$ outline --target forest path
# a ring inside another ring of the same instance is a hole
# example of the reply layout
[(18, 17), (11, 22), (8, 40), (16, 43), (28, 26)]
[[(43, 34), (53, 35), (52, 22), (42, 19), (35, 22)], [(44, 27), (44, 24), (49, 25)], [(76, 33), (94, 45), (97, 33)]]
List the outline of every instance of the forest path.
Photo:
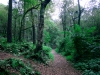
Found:
[(66, 60), (66, 59), (59, 54), (57, 54), (53, 49), (52, 52), (54, 54), (54, 58), (55, 58), (53, 62), (48, 66), (42, 65), (39, 64), (38, 67), (39, 65), (38, 69), (41, 73), (43, 75), (81, 75), (77, 70), (73, 68), (71, 64), (67, 61)]
[(38, 68), (35, 69), (38, 69), (40, 71), (41, 75), (81, 75), (77, 70), (73, 68), (71, 64), (67, 61), (66, 60), (66, 59), (59, 54), (57, 54), (53, 49), (52, 52), (54, 54), (54, 58), (55, 58), (53, 62), (48, 65), (41, 64), (37, 63), (35, 63), (31, 60), (30, 59), (26, 59), (23, 57), (18, 57), (8, 53), (0, 51), (0, 59), (4, 59), (13, 58), (23, 59), (24, 62), (30, 62), (31, 65)]

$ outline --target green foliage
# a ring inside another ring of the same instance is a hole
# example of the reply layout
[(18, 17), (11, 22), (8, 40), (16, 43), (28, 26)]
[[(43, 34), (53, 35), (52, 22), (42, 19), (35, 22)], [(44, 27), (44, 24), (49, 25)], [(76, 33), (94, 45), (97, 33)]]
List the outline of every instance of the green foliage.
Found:
[(6, 38), (5, 38), (1, 36), (0, 37), (0, 43), (3, 43), (1, 44), (5, 43), (4, 44), (8, 42), (7, 41)]
[(90, 36), (96, 31), (96, 27), (94, 26), (93, 26), (89, 28), (85, 28), (84, 30), (84, 34), (88, 36)]
[(25, 0), (23, 1), (30, 4), (28, 5), (34, 5), (34, 6), (38, 4), (38, 0)]
[(98, 50), (99, 50), (100, 43), (99, 45), (98, 43), (94, 41), (96, 37), (93, 36), (93, 32), (94, 32), (96, 28), (94, 27), (86, 28), (82, 29), (81, 27), (81, 31), (79, 28), (79, 26), (76, 26), (76, 28), (77, 28), (80, 30), (79, 33), (77, 33), (77, 30), (75, 30), (75, 35), (73, 39), (74, 43), (73, 41), (74, 45), (76, 54), (75, 53), (76, 57), (73, 58), (76, 60), (81, 60), (79, 59), (83, 60), (87, 58), (88, 59), (99, 57), (98, 55), (100, 55)]
[(3, 43), (5, 42), (1, 43), (2, 45), (2, 46), (6, 52), (10, 52), (14, 54), (21, 55), (26, 53), (30, 51), (33, 51), (35, 49), (35, 45), (32, 44), (34, 43), (29, 43), (25, 42), (21, 43)]
[(47, 53), (51, 52), (52, 48), (45, 46), (43, 46), (43, 51)]
[(60, 42), (59, 47), (57, 51), (63, 55), (66, 56), (67, 59), (73, 61), (84, 60), (85, 58), (89, 59), (94, 58), (93, 56), (95, 55), (95, 59), (97, 57), (99, 57), (100, 53), (99, 55), (100, 51), (99, 53), (99, 48), (100, 44), (99, 44), (94, 41), (95, 39), (95, 37), (93, 37), (93, 32), (94, 32), (96, 28), (95, 27), (87, 28), (82, 29), (79, 25), (75, 25), (75, 29), (71, 28), (70, 31), (68, 31), (67, 30), (66, 35), (65, 39), (62, 40), (62, 42)]
[(59, 37), (61, 39), (60, 32), (60, 28), (58, 28), (56, 23), (52, 20), (48, 19), (45, 19), (44, 23), (45, 21), (44, 25), (45, 23), (44, 28), (44, 34), (43, 32), (44, 38), (44, 44), (48, 46), (48, 45), (52, 47), (53, 48), (55, 48), (57, 46), (57, 42), (61, 40), (58, 39)]
[(0, 4), (0, 37), (1, 35), (5, 37), (6, 36), (6, 32), (7, 20), (7, 16), (8, 14), (7, 13), (6, 6), (2, 4)]
[(98, 37), (95, 36), (95, 38), (93, 35), (96, 29), (95, 27), (86, 28), (82, 29), (79, 25), (75, 25), (75, 29), (72, 30), (71, 28), (70, 31), (66, 32), (66, 36), (64, 40), (62, 40), (62, 41), (59, 45), (59, 49), (58, 47), (57, 52), (61, 53), (62, 55), (66, 57), (66, 59), (73, 62), (75, 67), (76, 69), (77, 67), (77, 69), (82, 71), (83, 75), (99, 75), (100, 73), (99, 69), (100, 71), (100, 43), (96, 40), (98, 40)]
[[(4, 69), (4, 71), (7, 71), (8, 75), (12, 75), (10, 71), (7, 67), (9, 67), (14, 69), (19, 72), (20, 72), (21, 75), (39, 75), (41, 74), (37, 74), (35, 70), (31, 69), (33, 68), (28, 65), (24, 64), (21, 60), (13, 58), (9, 59), (3, 60), (0, 60), (0, 68), (3, 69)], [(15, 73), (14, 75), (19, 75)], [(28, 64), (29, 64), (29, 63), (28, 62)], [(5, 73), (6, 72), (4, 72), (4, 73)]]
[[(78, 35), (73, 38), (75, 39), (73, 39), (76, 52), (75, 56), (76, 54), (75, 60), (79, 60), (79, 56), (81, 60), (82, 57), (83, 58), (88, 57), (89, 53), (90, 55), (90, 50), (88, 50), (89, 46), (88, 40), (87, 42), (85, 38), (84, 40), (84, 37)], [(84, 56), (84, 54), (85, 54), (85, 55)]]
[(74, 31), (75, 29), (75, 33), (81, 33), (81, 31), (82, 31), (80, 26), (76, 24), (75, 27)]
[(80, 62), (74, 63), (74, 67), (77, 68), (77, 69), (82, 71), (82, 75), (99, 75), (100, 73), (100, 58), (95, 58), (97, 59), (86, 60), (82, 62)]
[[(43, 50), (39, 50), (39, 52), (38, 53), (34, 53), (32, 56), (32, 54), (28, 54), (29, 57), (27, 58), (33, 58), (31, 59), (36, 60), (43, 63), (48, 64), (49, 61), (53, 61), (54, 59), (54, 57), (52, 53), (51, 52), (52, 49), (50, 47), (44, 46), (43, 45)], [(31, 51), (31, 53), (32, 53), (32, 52)]]
[[(29, 42), (31, 43), (26, 42), (20, 43), (8, 43), (2, 42), (1, 45), (2, 46), (4, 51), (9, 52), (13, 54), (20, 55), (18, 56), (24, 55), (25, 58), (29, 58), (30, 59), (41, 62), (46, 63), (49, 61), (53, 61), (54, 59), (54, 57), (52, 53), (51, 52), (52, 49), (51, 48), (47, 46), (43, 46), (43, 50), (41, 50), (37, 53), (34, 53), (34, 51), (36, 47), (36, 46), (32, 44), (34, 43)], [(2, 41), (3, 41), (3, 40), (2, 39)]]
[(68, 55), (70, 56), (66, 56), (66, 59), (69, 61), (73, 61), (73, 55)]
[(72, 59), (75, 51), (74, 44), (72, 39), (74, 35), (73, 33), (73, 29), (69, 30), (71, 31), (66, 31), (66, 37), (59, 43), (58, 48), (56, 51), (60, 53), (64, 56), (65, 56), (67, 60), (68, 57), (68, 60), (72, 60), (71, 57)]
[(48, 33), (45, 29), (44, 31), (44, 35), (45, 33), (44, 38), (44, 44), (45, 44), (49, 43), (51, 39), (50, 36), (49, 31)]
[(47, 46), (43, 46), (43, 51), (42, 51), (45, 57), (48, 57), (45, 59), (44, 57), (45, 60), (50, 59), (50, 60), (54, 60), (54, 56), (51, 52), (52, 50), (53, 49)]

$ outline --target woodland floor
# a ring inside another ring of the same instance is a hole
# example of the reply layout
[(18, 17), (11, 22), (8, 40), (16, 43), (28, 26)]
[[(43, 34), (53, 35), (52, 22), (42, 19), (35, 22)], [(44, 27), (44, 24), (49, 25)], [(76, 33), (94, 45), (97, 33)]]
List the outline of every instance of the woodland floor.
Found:
[(32, 60), (26, 59), (22, 57), (18, 57), (8, 53), (0, 51), (0, 59), (16, 58), (21, 59), (26, 63), (27, 62), (29, 62), (33, 67), (37, 67), (35, 68), (39, 70), (37, 71), (40, 71), (41, 75), (81, 75), (81, 73), (73, 68), (70, 62), (66, 61), (66, 59), (60, 55), (58, 54), (53, 50), (52, 49), (52, 53), (53, 53), (55, 58), (53, 62), (49, 62), (51, 63), (48, 65), (41, 64), (37, 63), (34, 63)]

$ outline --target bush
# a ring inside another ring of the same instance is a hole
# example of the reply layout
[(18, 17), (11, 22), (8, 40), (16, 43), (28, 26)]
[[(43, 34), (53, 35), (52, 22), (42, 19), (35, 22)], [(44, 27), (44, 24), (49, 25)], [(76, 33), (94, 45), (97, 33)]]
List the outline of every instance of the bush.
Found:
[[(54, 60), (54, 55), (51, 53), (52, 49), (52, 48), (45, 46), (43, 46), (43, 53), (45, 57), (42, 59), (49, 60), (47, 59), (51, 60)], [(48, 58), (45, 58), (46, 57)]]
[(82, 71), (82, 75), (99, 75), (100, 73), (100, 58), (96, 58), (96, 59), (87, 60), (75, 63), (74, 62), (74, 67), (77, 68), (77, 69)]
[(53, 61), (54, 59), (54, 57), (52, 53), (51, 52), (52, 49), (51, 48), (47, 46), (43, 46), (43, 50), (39, 50), (39, 52), (38, 53), (34, 53), (34, 51), (35, 47), (29, 50), (27, 50), (27, 51), (22, 53), (22, 55), (23, 55), (27, 58), (40, 62), (48, 64), (46, 63), (49, 61)]
[[(12, 59), (0, 60), (0, 69), (2, 69), (3, 70), (2, 75), (4, 75), (6, 71), (7, 75), (12, 75), (12, 73), (11, 73), (11, 69), (8, 68), (11, 68), (14, 69), (16, 71), (15, 73), (13, 73), (14, 75), (18, 75), (17, 72), (20, 73), (21, 75), (40, 75), (40, 74), (37, 74), (37, 71), (32, 69), (32, 67), (28, 65), (25, 64), (20, 60), (19, 59), (11, 58)], [(29, 63), (28, 63), (29, 64)], [(1, 73), (1, 72), (0, 72)], [(1, 74), (0, 75), (1, 75)]]
[(75, 25), (75, 28), (74, 29), (72, 28), (69, 29), (71, 30), (66, 32), (66, 36), (65, 39), (62, 40), (62, 43), (61, 41), (57, 50), (57, 52), (61, 53), (61, 54), (67, 58), (69, 60), (74, 61), (78, 61), (86, 59), (86, 58), (89, 59), (93, 58), (94, 54), (96, 56), (94, 57), (99, 57), (100, 55), (100, 50), (99, 52), (100, 46), (100, 44), (96, 45), (98, 44), (94, 41), (95, 39), (96, 38), (92, 36), (93, 34), (93, 32), (96, 28), (95, 27), (87, 28), (82, 29), (79, 25)]
[(35, 49), (35, 45), (31, 44), (33, 43), (28, 43), (24, 42), (26, 43), (22, 42), (24, 43), (7, 43), (3, 44), (2, 42), (2, 46), (4, 49), (4, 51), (9, 52), (14, 54), (21, 55), (31, 51)]
[(100, 75), (100, 45), (98, 37), (99, 36), (95, 37), (97, 36), (93, 36), (93, 33), (96, 28), (95, 27), (87, 28), (82, 29), (79, 25), (75, 25), (75, 30), (74, 28), (71, 32), (70, 30), (68, 35), (68, 33), (66, 33), (66, 38), (63, 40), (62, 41), (59, 45), (58, 49), (56, 51), (60, 53), (65, 56), (67, 60), (72, 61), (74, 64), (75, 68), (77, 68), (77, 69), (82, 71), (83, 75)]
[(43, 46), (43, 50), (39, 50), (39, 52), (34, 54), (33, 56), (31, 53), (32, 56), (28, 58), (34, 58), (34, 59), (44, 63), (47, 64), (49, 63), (47, 62), (52, 60), (53, 62), (54, 58), (54, 57), (52, 53), (51, 52), (52, 48), (51, 48), (47, 46)]
[(46, 63), (51, 60), (52, 62), (54, 59), (54, 57), (52, 53), (51, 52), (52, 49), (50, 47), (44, 46), (43, 45), (43, 50), (41, 50), (37, 53), (34, 53), (34, 51), (36, 47), (37, 46), (33, 45), (33, 43), (24, 42), (22, 43), (7, 43), (3, 44), (2, 42), (2, 46), (4, 49), (4, 51), (12, 53), (18, 55), (24, 55), (26, 59), (27, 58), (32, 59), (36, 61), (40, 61), (41, 62)]

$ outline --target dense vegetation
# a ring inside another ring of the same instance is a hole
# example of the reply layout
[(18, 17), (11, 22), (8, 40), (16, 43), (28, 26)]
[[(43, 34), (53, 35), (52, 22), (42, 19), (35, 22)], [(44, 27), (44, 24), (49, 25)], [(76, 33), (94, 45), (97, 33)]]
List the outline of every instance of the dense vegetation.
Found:
[(98, 36), (93, 37), (93, 31), (97, 28), (93, 27), (89, 28), (90, 29), (85, 28), (83, 29), (79, 27), (81, 26), (77, 25), (76, 24), (75, 29), (70, 35), (68, 31), (67, 33), (69, 36), (70, 37), (66, 37), (60, 44), (60, 45), (56, 51), (60, 53), (64, 56), (65, 56), (66, 59), (74, 63), (72, 64), (79, 70), (83, 71), (83, 75), (92, 75), (88, 73), (92, 73), (91, 72), (96, 75), (97, 74), (99, 73), (99, 63), (100, 57), (99, 59), (100, 55), (100, 51), (99, 53), (100, 47), (99, 40), (98, 38), (97, 40)]
[[(21, 75), (19, 74), (24, 75), (40, 75), (40, 73), (39, 72), (32, 69), (31, 66), (32, 65), (27, 65), (22, 62), (21, 60), (13, 58), (5, 60), (0, 60), (0, 74), (5, 75)], [(8, 69), (10, 68), (15, 69), (15, 74), (13, 71), (11, 72), (12, 71)], [(16, 72), (17, 70), (17, 74)], [(28, 62), (28, 64), (29, 64), (29, 63)]]
[[(99, 64), (100, 56), (100, 38), (99, 40), (100, 36), (99, 33), (100, 31), (98, 30), (99, 26), (98, 27), (99, 21), (98, 22), (99, 18), (98, 16), (97, 18), (97, 15), (100, 10), (99, 11), (99, 6), (91, 6), (90, 10), (88, 10), (85, 8), (86, 10), (84, 10), (85, 12), (82, 12), (83, 14), (81, 18), (81, 24), (78, 23), (78, 20), (74, 21), (74, 27), (71, 27), (66, 24), (67, 27), (65, 28), (68, 30), (64, 30), (65, 34), (64, 39), (62, 39), (62, 40), (59, 44), (57, 49), (56, 50), (57, 52), (61, 54), (68, 60), (72, 62), (74, 67), (82, 72), (82, 75), (99, 75), (100, 73), (99, 69), (100, 67), (100, 62)], [(65, 10), (64, 10), (63, 9), (62, 13), (69, 12)], [(61, 15), (62, 20), (64, 19), (63, 15)], [(93, 15), (89, 15), (90, 11), (92, 12), (91, 14)], [(65, 21), (62, 21), (62, 26), (64, 22)], [(93, 1), (89, 2), (92, 3), (92, 2)], [(65, 2), (67, 2), (66, 0)], [(72, 10), (68, 10), (70, 11)], [(87, 10), (88, 12), (86, 12)], [(81, 8), (82, 10), (82, 7)], [(87, 16), (89, 17), (86, 17)]]
[[(97, 1), (99, 0), (91, 0), (83, 7), (80, 0), (77, 0), (77, 4), (74, 4), (73, 0), (62, 0), (61, 5), (60, 3), (57, 7), (56, 0), (53, 1), (49, 0), (18, 0), (20, 1), (13, 0), (9, 0), (9, 2), (8, 6), (6, 6), (2, 4), (0, 4), (0, 51), (10, 53), (16, 56), (24, 56), (25, 58), (33, 60), (35, 62), (43, 63), (47, 65), (48, 65), (49, 62), (54, 60), (54, 57), (52, 53), (51, 54), (52, 48), (56, 50), (56, 52), (57, 52), (63, 55), (68, 61), (72, 62), (73, 66), (77, 69), (80, 70), (83, 75), (100, 75), (100, 70), (99, 72), (100, 66), (100, 20), (100, 2)], [(0, 72), (2, 69), (2, 75), (9, 74), (11, 74), (10, 70), (9, 72), (9, 67), (16, 70), (17, 71), (22, 75), (39, 75), (39, 72), (31, 67), (30, 65), (26, 65), (22, 60), (14, 58), (10, 58), (12, 59), (0, 60)], [(60, 11), (59, 19), (53, 19), (54, 16), (53, 13), (55, 9), (59, 8), (60, 7), (61, 9), (61, 13)]]

